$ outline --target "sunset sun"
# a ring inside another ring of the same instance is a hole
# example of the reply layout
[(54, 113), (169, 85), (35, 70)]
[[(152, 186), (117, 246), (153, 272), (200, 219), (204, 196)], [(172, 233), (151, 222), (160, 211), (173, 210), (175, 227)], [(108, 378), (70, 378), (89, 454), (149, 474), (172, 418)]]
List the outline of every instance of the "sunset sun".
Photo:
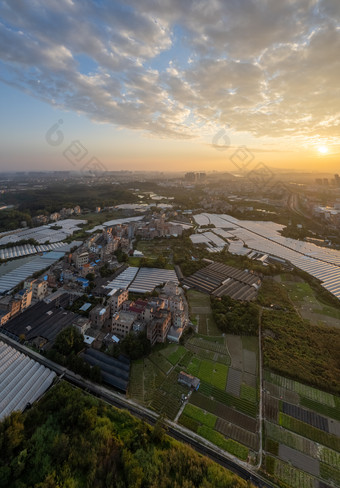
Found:
[(318, 147), (318, 152), (323, 155), (327, 154), (328, 152), (328, 147), (323, 145)]

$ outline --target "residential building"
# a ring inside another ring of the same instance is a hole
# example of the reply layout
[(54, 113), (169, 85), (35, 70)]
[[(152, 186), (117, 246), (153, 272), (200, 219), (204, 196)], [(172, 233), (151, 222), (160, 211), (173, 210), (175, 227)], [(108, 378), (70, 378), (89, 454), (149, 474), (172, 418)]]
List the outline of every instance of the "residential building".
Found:
[(91, 324), (91, 322), (89, 318), (81, 316), (77, 316), (72, 323), (72, 325), (76, 327), (78, 331), (84, 335), (85, 335), (86, 331), (90, 328)]
[(83, 250), (73, 254), (73, 259), (75, 263), (77, 269), (79, 269), (83, 267), (85, 265), (89, 263), (89, 254), (87, 251)]
[(193, 388), (194, 390), (198, 390), (200, 385), (200, 381), (199, 378), (193, 376), (183, 371), (182, 370), (179, 374), (178, 379), (178, 383), (179, 383), (190, 388)]
[(110, 307), (108, 306), (97, 305), (94, 309), (91, 310), (90, 314), (90, 318), (92, 326), (96, 328), (100, 328), (104, 325), (106, 320), (109, 318), (110, 314)]
[(119, 289), (109, 298), (108, 303), (110, 304), (111, 310), (111, 315), (112, 315), (120, 310), (121, 310), (123, 303), (128, 300), (129, 293), (128, 290)]
[(115, 314), (112, 319), (112, 333), (117, 335), (120, 338), (124, 338), (132, 329), (133, 325), (137, 319), (137, 314), (132, 312), (126, 312), (120, 311)]
[(171, 313), (166, 310), (159, 310), (154, 313), (154, 317), (151, 322), (147, 323), (147, 337), (153, 346), (157, 342), (165, 342), (167, 334), (171, 325)]

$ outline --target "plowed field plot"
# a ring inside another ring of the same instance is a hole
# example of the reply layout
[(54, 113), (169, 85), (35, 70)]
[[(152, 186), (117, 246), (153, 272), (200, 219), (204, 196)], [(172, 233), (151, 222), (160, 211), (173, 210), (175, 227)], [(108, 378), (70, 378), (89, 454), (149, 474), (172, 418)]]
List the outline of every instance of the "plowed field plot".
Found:
[(203, 335), (212, 336), (221, 336), (221, 331), (217, 327), (214, 320), (211, 308), (210, 300), (210, 296), (207, 294), (195, 291), (196, 290), (188, 290), (187, 295), (191, 317), (191, 318), (197, 320), (198, 328), (199, 333)]
[(131, 366), (130, 377), (128, 392), (129, 396), (133, 398), (142, 403), (144, 402), (144, 397), (143, 376), (144, 364), (143, 360), (138, 360), (140, 361), (133, 362)]
[(239, 397), (240, 395), (242, 376), (242, 372), (238, 370), (232, 369), (234, 368), (229, 368), (226, 390), (226, 391), (233, 394), (234, 395)]
[(258, 437), (257, 435), (246, 430), (222, 419), (218, 418), (215, 426), (215, 430), (216, 430), (227, 437), (230, 437), (235, 440), (249, 447), (255, 451), (258, 450)]
[(216, 414), (220, 418), (237, 425), (251, 432), (255, 433), (257, 430), (257, 422), (256, 420), (220, 403), (216, 402), (217, 403)]
[(200, 348), (218, 353), (224, 355), (229, 356), (229, 352), (227, 348), (222, 344), (217, 342), (206, 340), (202, 338), (196, 337), (194, 337), (188, 341), (188, 343)]
[(295, 488), (315, 488), (315, 478), (312, 476), (282, 461), (275, 459), (275, 464), (274, 473), (277, 478), (285, 483), (290, 487)]
[(249, 373), (248, 373), (244, 371), (242, 377), (242, 382), (250, 386), (251, 387), (256, 388), (257, 384), (257, 376), (253, 374)]
[(249, 351), (245, 349), (243, 349), (243, 368), (246, 372), (254, 374), (256, 374), (257, 368), (257, 364), (256, 353), (252, 351)]
[(325, 432), (329, 432), (328, 419), (319, 415), (315, 413), (304, 409), (295, 405), (290, 404), (283, 401), (282, 406), (282, 412), (301, 421), (321, 430)]
[(264, 394), (264, 407), (265, 417), (266, 419), (271, 421), (276, 422), (278, 421), (279, 409), (279, 400), (272, 397), (267, 394)]
[(332, 434), (338, 436), (336, 437), (340, 437), (340, 422), (335, 421), (331, 419), (329, 419), (329, 425), (328, 423), (329, 428), (329, 432)]
[(225, 405), (231, 406), (243, 413), (250, 416), (255, 418), (258, 412), (258, 408), (257, 404), (250, 401), (244, 398), (240, 398), (233, 395), (227, 392), (217, 388), (210, 384), (203, 381), (202, 380), (200, 388), (200, 392), (205, 395), (212, 399), (217, 401)]
[(163, 373), (168, 374), (172, 367), (172, 366), (171, 362), (167, 360), (165, 356), (159, 352), (154, 352), (149, 356), (149, 360), (153, 363), (159, 368), (160, 368)]
[(227, 335), (227, 344), (231, 357), (231, 366), (235, 369), (243, 370), (243, 349), (242, 340), (240, 336), (232, 335)]
[[(265, 426), (266, 438), (270, 438), (280, 444), (284, 444), (287, 446), (297, 450), (313, 458), (317, 459), (319, 454), (319, 447), (317, 443), (303, 437), (299, 435), (282, 428), (276, 424), (271, 423), (266, 421)], [(336, 452), (331, 450), (327, 448), (321, 448), (326, 449), (332, 453)], [(334, 459), (331, 455), (329, 459)]]
[(266, 370), (265, 373), (265, 379), (269, 382), (275, 384), (284, 388), (288, 390), (294, 391), (301, 396), (309, 399), (322, 405), (326, 405), (333, 408), (337, 406), (340, 408), (340, 399), (334, 395), (322, 391), (309, 386), (287, 378), (278, 375)]
[(270, 395), (276, 398), (281, 399), (295, 405), (299, 405), (299, 396), (296, 392), (289, 390), (286, 389), (277, 385), (264, 381), (264, 389), (270, 393)]
[(181, 346), (174, 345), (170, 345), (165, 349), (159, 352), (173, 365), (177, 364), (186, 353), (186, 351), (185, 347)]
[(281, 444), (279, 447), (279, 456), (282, 460), (287, 462), (291, 464), (297, 468), (302, 470), (314, 476), (319, 476), (320, 472), (320, 464), (318, 460), (311, 457), (307, 455), (289, 447)]
[(180, 407), (181, 403), (178, 399), (173, 398), (172, 396), (161, 390), (158, 390), (154, 392), (152, 400), (150, 405), (156, 412), (165, 414), (169, 419), (173, 420), (175, 417)]

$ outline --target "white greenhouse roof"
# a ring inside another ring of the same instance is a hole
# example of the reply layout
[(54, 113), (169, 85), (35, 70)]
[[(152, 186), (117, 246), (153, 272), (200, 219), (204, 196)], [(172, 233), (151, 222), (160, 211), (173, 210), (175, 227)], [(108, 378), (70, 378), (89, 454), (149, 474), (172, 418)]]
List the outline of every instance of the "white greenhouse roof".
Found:
[(52, 383), (56, 373), (42, 365), (8, 345), (0, 340), (0, 421), (16, 410), (23, 411), (28, 403), (32, 403), (39, 398), (49, 388)]

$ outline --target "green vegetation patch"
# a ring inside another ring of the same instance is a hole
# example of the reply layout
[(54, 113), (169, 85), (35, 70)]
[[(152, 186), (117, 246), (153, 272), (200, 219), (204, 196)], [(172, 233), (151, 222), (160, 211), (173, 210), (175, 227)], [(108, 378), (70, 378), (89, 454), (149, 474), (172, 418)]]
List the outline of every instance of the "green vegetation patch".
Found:
[(158, 368), (160, 368), (163, 373), (167, 374), (170, 370), (172, 366), (172, 363), (168, 361), (164, 355), (159, 351), (157, 351), (149, 355), (149, 360), (155, 364)]
[(217, 418), (216, 416), (207, 412), (206, 412), (199, 408), (191, 404), (187, 404), (185, 407), (183, 414), (197, 421), (201, 424), (213, 429), (215, 426)]
[(197, 433), (198, 429), (199, 428), (201, 424), (197, 421), (190, 417), (184, 414), (182, 414), (178, 422), (185, 427), (190, 430), (196, 433)]
[(167, 358), (167, 359), (172, 365), (176, 365), (183, 357), (186, 354), (186, 350), (184, 346), (169, 345), (166, 349), (165, 349), (160, 352)]
[(220, 299), (211, 297), (211, 303), (214, 319), (218, 327), (222, 332), (240, 335), (258, 335), (259, 317), (259, 308), (256, 304), (249, 302), (242, 302), (234, 300), (227, 296), (224, 296)]
[(283, 427), (294, 432), (321, 444), (337, 451), (340, 451), (340, 439), (334, 435), (327, 433), (301, 421), (280, 412), (279, 415), (279, 424)]
[(228, 372), (228, 368), (226, 365), (219, 363), (215, 363), (211, 361), (205, 360), (200, 360), (197, 358), (193, 358), (188, 368), (189, 373), (197, 377), (201, 380), (212, 385), (219, 389), (224, 390), (226, 385), (227, 378)]
[(327, 405), (324, 405), (312, 400), (308, 398), (300, 397), (300, 405), (306, 407), (311, 410), (315, 411), (323, 415), (334, 419), (340, 421), (340, 399), (337, 398), (337, 406), (334, 408)]
[(243, 383), (241, 384), (241, 388), (240, 397), (243, 399), (245, 399), (253, 403), (256, 403), (257, 401), (257, 393), (256, 389), (250, 386)]
[(269, 382), (282, 387), (288, 390), (291, 390), (297, 393), (302, 397), (316, 403), (334, 408), (340, 409), (340, 398), (336, 396), (331, 394), (293, 380), (273, 373), (265, 369), (265, 379)]
[(321, 462), (320, 465), (320, 475), (324, 480), (332, 482), (336, 485), (334, 486), (340, 486), (340, 471), (339, 467), (340, 465), (337, 465), (337, 467), (333, 467), (328, 465)]
[(274, 476), (292, 488), (315, 488), (315, 478), (308, 474), (296, 468), (289, 464), (275, 458)]
[(16, 412), (0, 423), (0, 486), (5, 488), (48, 487), (94, 487), (98, 488), (113, 487), (143, 487), (168, 486), (192, 488), (197, 487), (214, 488), (218, 486), (240, 488), (247, 488), (247, 482), (192, 450), (189, 446), (180, 443), (166, 436), (161, 421), (153, 428), (131, 416), (128, 412), (114, 408), (95, 398), (71, 387), (66, 383), (62, 382), (53, 388), (32, 408), (23, 414)]
[(234, 455), (243, 460), (246, 460), (248, 456), (249, 450), (247, 447), (231, 439), (227, 439), (221, 434), (210, 428), (206, 426), (201, 426), (198, 430), (198, 434), (211, 442), (222, 449)]
[(317, 444), (311, 440), (305, 438), (295, 433), (288, 430), (282, 428), (278, 425), (270, 422), (265, 422), (265, 428), (266, 438), (269, 439), (269, 438), (275, 441), (279, 444), (283, 444), (287, 446), (292, 448), (312, 457), (316, 458), (318, 449)]
[[(322, 446), (320, 446), (319, 455), (320, 459), (322, 462), (339, 469), (340, 465), (340, 453), (326, 447)], [(340, 485), (340, 480), (338, 484)]]
[(332, 393), (340, 393), (340, 365), (338, 360), (340, 347), (340, 329), (328, 327), (311, 326), (295, 313), (289, 312), (285, 313), (264, 310), (262, 316), (262, 329), (264, 333), (263, 342), (263, 359), (264, 367), (269, 368), (273, 371)]
[(257, 297), (257, 303), (262, 306), (266, 307), (270, 307), (273, 305), (278, 306), (284, 309), (293, 309), (286, 287), (271, 278), (265, 278), (263, 281)]
[(237, 410), (251, 417), (256, 418), (258, 411), (257, 405), (252, 403), (247, 400), (239, 398), (217, 388), (205, 382), (201, 382), (199, 393), (195, 392), (191, 397), (190, 402), (203, 409), (215, 414), (220, 403), (221, 404), (231, 407), (233, 407)]

